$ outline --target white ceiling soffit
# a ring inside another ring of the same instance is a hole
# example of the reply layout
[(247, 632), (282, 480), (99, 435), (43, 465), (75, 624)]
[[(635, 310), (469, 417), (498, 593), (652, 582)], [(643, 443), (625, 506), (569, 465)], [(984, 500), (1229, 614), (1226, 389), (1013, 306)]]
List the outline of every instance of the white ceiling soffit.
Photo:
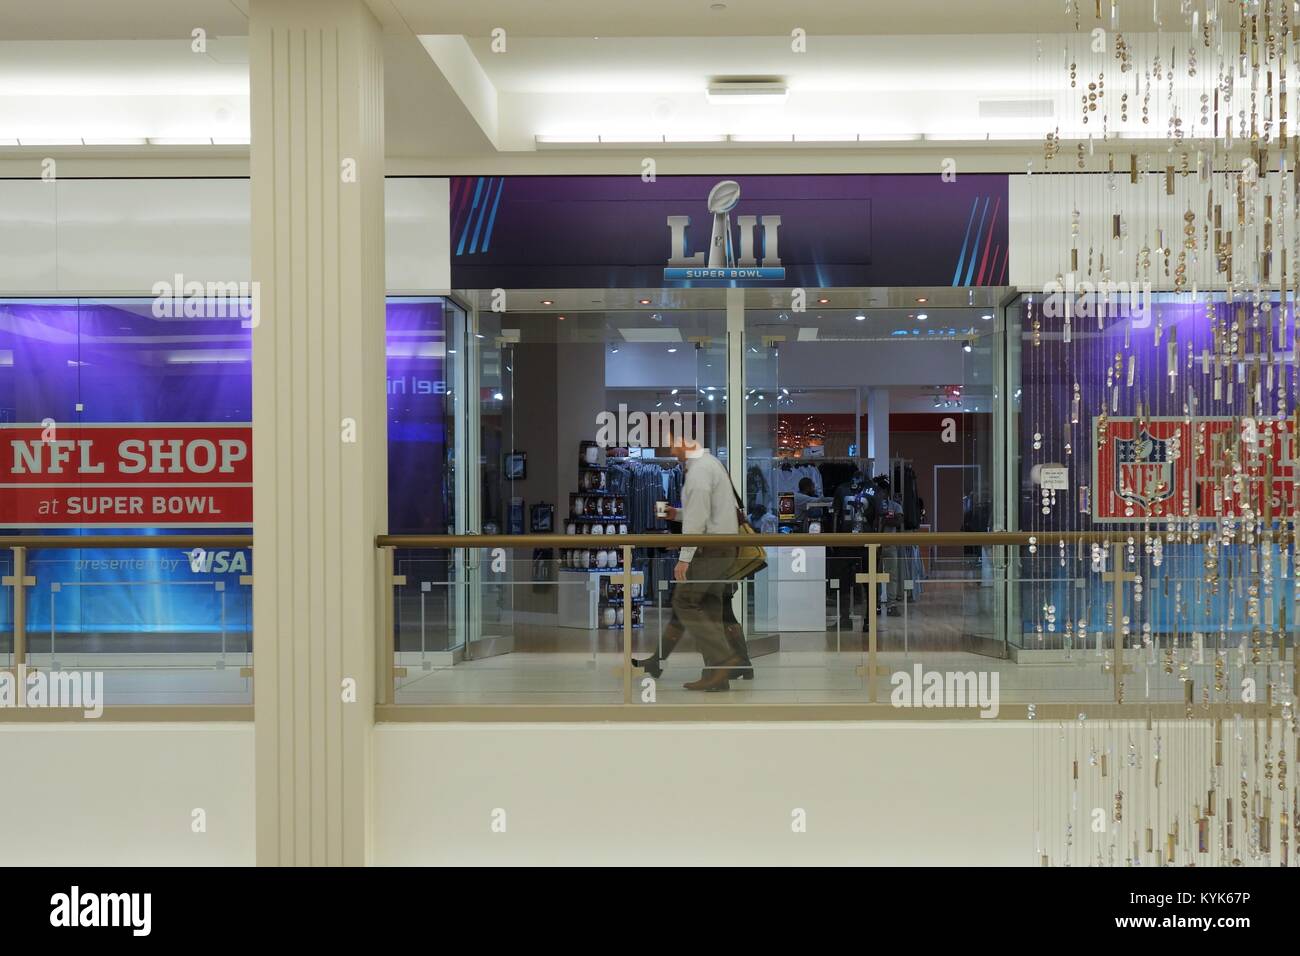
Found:
[[(824, 38), (863, 35), (1046, 33), (1068, 29), (1062, 0), (848, 0), (820, 0), (801, 4), (783, 0), (655, 0), (651, 2), (572, 0), (387, 0), (409, 28), (418, 34), (456, 34), (487, 38), (496, 27), (505, 30), (507, 37), (700, 37), (763, 36), (788, 38), (795, 28), (805, 30), (811, 47)], [(1152, 0), (1122, 0), (1119, 27), (1123, 31), (1155, 30)], [(1154, 0), (1166, 27), (1179, 23), (1180, 0)], [(1092, 4), (1083, 1), (1087, 24), (1091, 25)], [(1110, 0), (1103, 0), (1103, 11), (1108, 16)]]
[(449, 86), (459, 98), (461, 104), (478, 125), (482, 133), (494, 145), (498, 145), (498, 91), (464, 37), (458, 35), (420, 36), (421, 43)]
[[(680, 37), (496, 37), (423, 36), (422, 42), (487, 136), (501, 151), (606, 146), (626, 149), (648, 144), (763, 148), (777, 143), (865, 144), (925, 140), (937, 142), (1038, 142), (1048, 129), (1059, 128), (1062, 138), (1088, 138), (1059, 62), (1066, 34), (860, 36), (842, 34), (819, 38), (814, 51), (797, 55), (784, 36)], [(721, 76), (777, 77), (790, 91), (783, 104), (710, 103), (706, 90)], [(1151, 34), (1129, 34), (1130, 43), (1142, 42)]]
[[(1064, 4), (1058, 0), (821, 0), (795, 5), (786, 0), (657, 0), (651, 3), (552, 0), (367, 0), (367, 5), (388, 33), (451, 34), (486, 37), (498, 26), (514, 36), (788, 36), (795, 27), (806, 31), (810, 39), (850, 35), (905, 35), (937, 32), (979, 34), (1053, 32), (1065, 28)], [(250, 0), (6, 0), (0, 4), (0, 36), (8, 40), (66, 40), (157, 39), (187, 37), (195, 26), (204, 28), (209, 36), (246, 34)], [(1119, 4), (1120, 30), (1154, 30), (1152, 0), (1125, 0)], [(1155, 0), (1165, 24), (1177, 24), (1180, 0)], [(1084, 0), (1086, 19), (1091, 19), (1091, 5)]]
[[(184, 145), (246, 149), (250, 134), (248, 37), (208, 35), (204, 54), (192, 51), (190, 40), (0, 41), (0, 149), (64, 144), (120, 154), (153, 155), (160, 147)], [(389, 157), (422, 157), (444, 155), (480, 155), (493, 150), (492, 141), (414, 35), (389, 33), (384, 36), (386, 148)]]
[(0, 41), (0, 125), (5, 138), (31, 145), (69, 140), (94, 145), (161, 143), (248, 143), (249, 134), (249, 93), (247, 37), (206, 37), (206, 53), (193, 52), (190, 40)]
[(39, 0), (35, 2), (5, 0), (0, 5), (0, 36), (7, 40), (134, 40), (190, 38), (194, 29), (202, 28), (208, 37), (248, 35), (248, 0)]

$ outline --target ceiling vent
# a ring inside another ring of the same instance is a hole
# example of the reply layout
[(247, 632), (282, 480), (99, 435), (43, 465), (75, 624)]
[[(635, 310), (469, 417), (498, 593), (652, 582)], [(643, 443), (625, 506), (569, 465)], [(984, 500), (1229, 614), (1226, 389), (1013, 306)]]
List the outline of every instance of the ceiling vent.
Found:
[(711, 80), (707, 92), (708, 101), (713, 104), (732, 105), (741, 105), (785, 102), (788, 92), (788, 88), (783, 78), (769, 77), (718, 77)]

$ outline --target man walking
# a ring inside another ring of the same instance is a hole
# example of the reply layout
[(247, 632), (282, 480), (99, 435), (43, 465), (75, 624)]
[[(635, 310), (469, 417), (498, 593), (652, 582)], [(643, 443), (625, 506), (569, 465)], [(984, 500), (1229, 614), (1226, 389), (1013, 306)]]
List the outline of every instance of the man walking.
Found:
[[(734, 670), (751, 667), (742, 646), (740, 654), (729, 642), (725, 624), (724, 605), (733, 591), (733, 583), (727, 576), (735, 560), (737, 548), (733, 545), (728, 547), (683, 547), (674, 570), (675, 585), (673, 600), (674, 614), (694, 637), (705, 662), (705, 671), (700, 680), (684, 684), (686, 690), (727, 691)], [(736, 497), (728, 473), (719, 460), (695, 441), (674, 430), (671, 436), (671, 453), (682, 462), (686, 473), (682, 494), (682, 507), (668, 517), (681, 521), (683, 535), (739, 534)]]

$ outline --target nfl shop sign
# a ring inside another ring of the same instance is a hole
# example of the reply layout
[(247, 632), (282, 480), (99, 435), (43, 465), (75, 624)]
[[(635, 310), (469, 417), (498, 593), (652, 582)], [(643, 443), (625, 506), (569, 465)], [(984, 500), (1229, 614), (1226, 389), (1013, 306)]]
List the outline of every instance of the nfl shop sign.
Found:
[(43, 425), (0, 426), (0, 527), (20, 528), (97, 525), (128, 527), (250, 526), (252, 522), (251, 424), (60, 424), (48, 422)]
[(1240, 516), (1248, 511), (1262, 517), (1286, 518), (1297, 514), (1295, 487), (1296, 451), (1293, 420), (1219, 417), (1169, 418), (1110, 418), (1102, 435), (1098, 418), (1093, 422), (1093, 471), (1095, 487), (1092, 516), (1098, 522), (1133, 521), (1166, 521), (1184, 517), (1206, 520)]

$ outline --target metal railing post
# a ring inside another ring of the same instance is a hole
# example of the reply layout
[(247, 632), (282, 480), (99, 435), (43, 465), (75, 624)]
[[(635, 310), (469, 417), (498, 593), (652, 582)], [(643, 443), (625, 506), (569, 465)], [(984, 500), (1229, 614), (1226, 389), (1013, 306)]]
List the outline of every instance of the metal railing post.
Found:
[(866, 608), (868, 615), (868, 661), (866, 672), (868, 683), (868, 702), (875, 703), (877, 698), (878, 656), (878, 619), (879, 583), (889, 583), (891, 579), (889, 574), (878, 573), (878, 544), (867, 545), (868, 557), (868, 566), (866, 574), (860, 573), (855, 576), (856, 582), (866, 584), (870, 595)]
[(16, 546), (11, 548), (13, 556), (13, 574), (2, 578), (2, 584), (13, 587), (13, 663), (15, 672), (26, 663), (27, 652), (26, 633), (26, 587), (36, 584), (35, 578), (26, 575), (26, 547)]
[(395, 695), (395, 682), (394, 609), (396, 580), (394, 573), (395, 548), (382, 547), (379, 556), (379, 596), (383, 603), (380, 618), (381, 633), (375, 643), (378, 657), (376, 664), (376, 704), (391, 703)]
[(623, 683), (623, 704), (631, 704), (633, 700), (632, 669), (632, 626), (633, 622), (632, 599), (632, 560), (633, 548), (625, 545), (622, 549), (623, 565), (623, 614), (624, 618), (623, 635), (623, 661), (622, 665)]

